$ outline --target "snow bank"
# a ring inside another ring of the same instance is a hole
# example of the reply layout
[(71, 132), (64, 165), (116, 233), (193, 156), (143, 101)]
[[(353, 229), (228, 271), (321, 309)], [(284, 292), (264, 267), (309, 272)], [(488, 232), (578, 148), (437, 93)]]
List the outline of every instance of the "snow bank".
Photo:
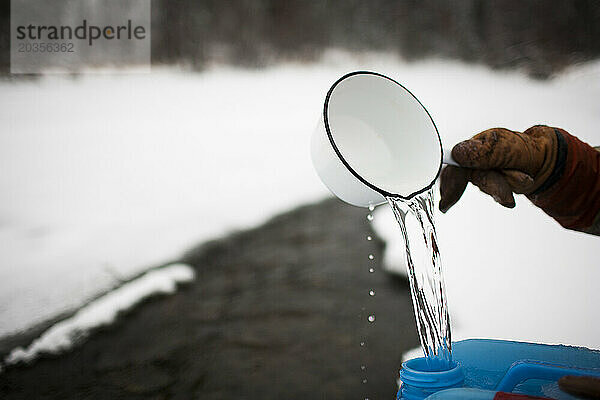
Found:
[(324, 92), (338, 73), (321, 67), (284, 66), (266, 71), (250, 71), (222, 68), (200, 74), (160, 71), (146, 75), (84, 76), (72, 79), (53, 76), (30, 82), (0, 82), (0, 261), (0, 336), (14, 333), (75, 307), (150, 267), (174, 260), (190, 247), (234, 230), (255, 226), (275, 214), (328, 195), (313, 171), (308, 150), (308, 135), (316, 125)]
[(35, 340), (25, 349), (19, 347), (11, 352), (5, 360), (5, 365), (13, 364), (21, 362), (30, 362), (43, 353), (56, 354), (68, 350), (79, 341), (86, 337), (91, 330), (98, 327), (112, 324), (120, 313), (128, 310), (145, 299), (153, 295), (174, 293), (178, 284), (193, 281), (195, 274), (193, 268), (184, 264), (173, 264), (159, 269), (153, 270), (107, 294), (93, 301), (82, 308), (73, 316), (54, 325), (42, 334), (39, 338)]

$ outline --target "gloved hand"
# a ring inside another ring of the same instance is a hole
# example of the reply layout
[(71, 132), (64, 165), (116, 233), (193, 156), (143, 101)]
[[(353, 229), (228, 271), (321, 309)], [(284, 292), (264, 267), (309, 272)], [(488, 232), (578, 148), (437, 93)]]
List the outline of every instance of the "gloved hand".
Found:
[(460, 199), (469, 181), (476, 185), (484, 192), (492, 196), (496, 202), (511, 209), (515, 204), (513, 193), (531, 194), (545, 183), (554, 169), (557, 159), (558, 138), (553, 128), (542, 126), (535, 126), (521, 133), (502, 128), (489, 129), (476, 135), (472, 138), (459, 143), (452, 149), (452, 155), (455, 161), (464, 168), (448, 166), (442, 171), (440, 184), (441, 198), (439, 206), (441, 211), (445, 212)]
[(440, 211), (445, 212), (460, 199), (469, 181), (473, 183), (503, 206), (511, 208), (515, 206), (514, 193), (524, 194), (536, 205), (559, 222), (563, 227), (600, 235), (600, 152), (561, 129), (538, 125), (530, 128), (522, 133), (502, 128), (489, 129), (476, 135), (470, 139), (457, 144), (452, 151), (453, 158), (462, 167), (448, 166), (443, 169), (440, 178)]

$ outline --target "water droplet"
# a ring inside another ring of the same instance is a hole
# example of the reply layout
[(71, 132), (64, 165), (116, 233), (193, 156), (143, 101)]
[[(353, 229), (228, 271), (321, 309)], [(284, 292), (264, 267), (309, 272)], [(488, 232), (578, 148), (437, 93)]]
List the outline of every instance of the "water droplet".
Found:
[(367, 383), (367, 379), (366, 378), (362, 380), (362, 383), (365, 384)]
[(368, 321), (372, 323), (373, 322), (375, 321), (375, 315), (373, 314), (368, 316)]
[(369, 400), (369, 398), (365, 398), (364, 400)]
[(370, 290), (369, 293), (370, 296), (374, 296), (375, 295), (375, 291), (374, 290)]
[(360, 366), (361, 370), (364, 370), (362, 371), (366, 370), (366, 366), (365, 365), (362, 365)]
[(373, 254), (369, 254), (368, 256), (369, 260), (373, 260), (374, 259), (374, 255)]
[(369, 205), (368, 209), (372, 212), (375, 208), (373, 205)]
[(367, 216), (367, 220), (369, 221), (373, 221), (374, 218), (372, 214), (369, 213)]
[(374, 272), (374, 268), (369, 268), (369, 273), (373, 273)]
[(364, 347), (365, 343), (364, 341), (361, 341), (360, 344), (361, 347)]
[(369, 235), (365, 238), (369, 241), (373, 240), (371, 239), (373, 238)]

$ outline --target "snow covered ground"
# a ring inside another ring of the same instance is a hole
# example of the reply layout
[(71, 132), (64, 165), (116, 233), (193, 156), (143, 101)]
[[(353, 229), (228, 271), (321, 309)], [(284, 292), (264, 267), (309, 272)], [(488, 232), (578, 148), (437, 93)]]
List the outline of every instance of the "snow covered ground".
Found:
[[(521, 129), (540, 122), (562, 126), (587, 141), (600, 143), (600, 63), (584, 65), (551, 82), (532, 81), (517, 72), (493, 72), (486, 68), (445, 61), (431, 61), (408, 64), (392, 56), (377, 54), (354, 56), (332, 52), (316, 65), (286, 64), (256, 72), (218, 66), (198, 75), (163, 69), (147, 75), (84, 76), (74, 79), (57, 76), (29, 82), (0, 83), (0, 291), (0, 336), (15, 332), (74, 307), (147, 268), (168, 261), (196, 243), (260, 223), (273, 214), (328, 195), (312, 170), (307, 143), (320, 115), (322, 101), (329, 85), (344, 73), (357, 69), (377, 70), (398, 79), (415, 93), (431, 112), (447, 145), (493, 125)], [(600, 282), (600, 270), (593, 265), (597, 238), (564, 231), (521, 198), (515, 210), (503, 210), (470, 188), (462, 202), (446, 215), (438, 216), (440, 242), (454, 324), (459, 335), (505, 337), (583, 344), (600, 347), (600, 326), (593, 306), (600, 301), (595, 282)], [(385, 236), (395, 248), (399, 236), (382, 227)], [(376, 219), (395, 222), (379, 212)]]
[[(112, 324), (120, 313), (128, 311), (147, 298), (156, 295), (174, 293), (177, 288), (177, 284), (191, 282), (195, 277), (195, 271), (191, 266), (183, 264), (172, 264), (148, 272), (137, 278), (97, 298), (77, 311), (74, 315), (55, 324), (34, 341), (26, 348), (17, 347), (4, 359), (4, 364), (8, 365), (23, 362), (29, 363), (42, 353), (49, 354), (55, 354), (69, 350), (75, 344), (86, 338), (92, 329)], [(2, 366), (0, 361), (0, 371)]]
[(33, 82), (1, 83), (0, 130), (0, 327), (0, 335), (15, 332), (73, 307), (146, 269), (179, 256), (184, 249), (234, 230), (256, 225), (276, 213), (323, 197), (328, 193), (313, 172), (308, 151), (308, 134), (317, 124), (323, 92), (337, 73), (316, 67), (283, 66), (264, 72), (243, 71), (224, 68), (197, 75), (163, 71), (147, 75), (85, 76), (75, 79), (52, 77)]

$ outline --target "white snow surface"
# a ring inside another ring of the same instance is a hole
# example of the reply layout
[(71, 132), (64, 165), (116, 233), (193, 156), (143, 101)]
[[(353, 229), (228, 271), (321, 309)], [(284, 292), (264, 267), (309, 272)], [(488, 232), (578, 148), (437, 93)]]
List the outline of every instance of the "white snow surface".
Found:
[(5, 365), (32, 361), (42, 353), (55, 354), (68, 350), (75, 344), (86, 337), (92, 329), (102, 326), (112, 324), (120, 313), (130, 309), (143, 300), (153, 295), (174, 293), (178, 284), (192, 281), (196, 275), (193, 268), (185, 264), (172, 264), (165, 267), (153, 270), (94, 300), (80, 309), (71, 317), (56, 323), (35, 340), (25, 349), (19, 347), (13, 350), (5, 359)]
[[(0, 323), (0, 335), (12, 334), (77, 306), (150, 267), (172, 260), (194, 244), (258, 224), (276, 213), (329, 195), (312, 169), (309, 153), (309, 138), (318, 121), (326, 91), (339, 76), (353, 70), (375, 70), (396, 78), (418, 96), (431, 113), (447, 146), (493, 125), (522, 130), (535, 123), (561, 126), (590, 143), (600, 143), (600, 62), (576, 67), (549, 83), (531, 80), (519, 72), (496, 72), (480, 66), (437, 60), (409, 63), (390, 55), (330, 53), (317, 64), (289, 63), (257, 71), (215, 66), (200, 74), (168, 69), (140, 75), (92, 75), (73, 78), (51, 76), (35, 81), (0, 82)], [(470, 188), (460, 203), (446, 215), (438, 215), (439, 234), (455, 334), (473, 336), (508, 337), (599, 346), (600, 330), (594, 307), (598, 303), (600, 270), (593, 263), (598, 238), (566, 231), (521, 198), (515, 210), (504, 210)], [(393, 264), (401, 258), (392, 256), (400, 235), (384, 228), (378, 230), (390, 243), (386, 260)], [(378, 210), (376, 220), (395, 225), (393, 218)]]

